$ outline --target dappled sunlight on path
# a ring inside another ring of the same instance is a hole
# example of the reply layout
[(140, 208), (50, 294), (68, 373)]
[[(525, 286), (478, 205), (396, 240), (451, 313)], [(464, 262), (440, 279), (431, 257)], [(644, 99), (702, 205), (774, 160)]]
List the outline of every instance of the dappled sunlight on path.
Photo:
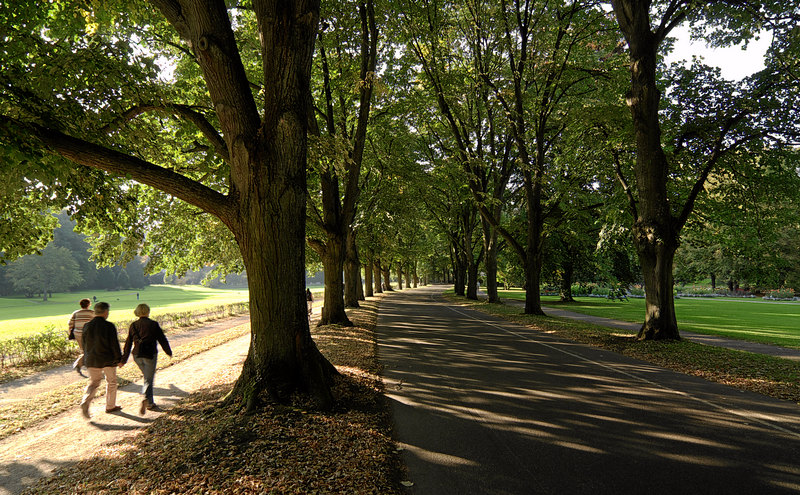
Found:
[(800, 492), (800, 409), (796, 405), (714, 384), (609, 352), (569, 342), (472, 311), (452, 307), (433, 298), (437, 288), (388, 298), (382, 304), (378, 330), (381, 358), (386, 367), (385, 381), (396, 422), (396, 433), (418, 493), (763, 493)]

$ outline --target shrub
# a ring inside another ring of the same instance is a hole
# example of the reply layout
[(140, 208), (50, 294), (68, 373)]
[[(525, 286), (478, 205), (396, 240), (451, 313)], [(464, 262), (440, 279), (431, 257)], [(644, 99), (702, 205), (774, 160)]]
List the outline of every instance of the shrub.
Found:
[(778, 299), (776, 300), (785, 299), (783, 300), (794, 299), (795, 295), (794, 289), (781, 287), (780, 289), (769, 290), (763, 299)]

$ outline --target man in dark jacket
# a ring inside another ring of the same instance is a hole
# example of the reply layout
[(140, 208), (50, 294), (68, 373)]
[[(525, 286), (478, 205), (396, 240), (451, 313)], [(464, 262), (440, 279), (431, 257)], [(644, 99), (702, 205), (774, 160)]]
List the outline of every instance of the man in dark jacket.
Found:
[(117, 367), (122, 366), (120, 346), (115, 325), (107, 320), (109, 313), (109, 304), (105, 302), (98, 302), (94, 307), (94, 318), (84, 325), (82, 334), (84, 353), (84, 362), (88, 369), (90, 379), (81, 403), (81, 408), (84, 416), (90, 418), (89, 406), (104, 375), (107, 383), (106, 390), (106, 413), (112, 413), (122, 409), (116, 404), (117, 378), (116, 373)]

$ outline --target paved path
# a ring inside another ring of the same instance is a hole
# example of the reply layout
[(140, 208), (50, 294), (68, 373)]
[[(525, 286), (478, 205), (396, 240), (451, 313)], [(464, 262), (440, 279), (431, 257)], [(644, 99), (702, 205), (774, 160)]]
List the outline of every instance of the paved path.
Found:
[[(65, 365), (19, 379), (8, 382), (0, 385), (0, 404), (24, 400), (47, 391), (76, 382), (86, 382), (86, 378), (82, 378), (73, 370), (71, 365)], [(176, 332), (167, 331), (166, 334), (170, 342), (170, 346), (174, 349), (209, 335), (249, 322), (249, 315), (243, 315), (219, 320), (188, 330)], [(122, 331), (123, 338), (128, 332)], [(133, 363), (132, 358), (127, 363)], [(162, 353), (162, 358), (167, 358)], [(121, 346), (125, 341), (121, 341)]]
[[(800, 349), (787, 348), (780, 346), (727, 338), (720, 336), (702, 334), (681, 330), (680, 334), (682, 338), (703, 344), (768, 355), (800, 362)], [(557, 308), (542, 307), (547, 315), (568, 318), (602, 326), (627, 330), (635, 333), (639, 331), (641, 324), (588, 315)], [(504, 303), (524, 308), (524, 301), (503, 299)]]
[(470, 310), (452, 306), (436, 297), (441, 288), (427, 288), (399, 293), (382, 301), (378, 323), (379, 350), (395, 424), (395, 433), (414, 486), (408, 491), (425, 495), (485, 493), (512, 494), (735, 494), (800, 493), (800, 409), (797, 405), (746, 392), (671, 371), (607, 351), (570, 342)]

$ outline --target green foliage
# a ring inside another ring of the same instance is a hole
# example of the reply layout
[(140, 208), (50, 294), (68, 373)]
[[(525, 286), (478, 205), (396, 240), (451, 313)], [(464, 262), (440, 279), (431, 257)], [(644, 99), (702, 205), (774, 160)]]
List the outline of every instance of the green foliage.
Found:
[(51, 245), (42, 251), (41, 255), (29, 255), (22, 258), (12, 265), (9, 270), (8, 276), (16, 289), (28, 295), (42, 294), (46, 301), (49, 292), (59, 292), (67, 290), (80, 284), (82, 280), (77, 263), (68, 249)]
[(66, 339), (66, 334), (60, 330), (56, 330), (54, 326), (50, 326), (43, 331), (37, 334), (6, 340), (0, 340), (0, 368), (15, 365), (29, 365), (65, 359), (75, 354), (77, 346), (74, 342)]

